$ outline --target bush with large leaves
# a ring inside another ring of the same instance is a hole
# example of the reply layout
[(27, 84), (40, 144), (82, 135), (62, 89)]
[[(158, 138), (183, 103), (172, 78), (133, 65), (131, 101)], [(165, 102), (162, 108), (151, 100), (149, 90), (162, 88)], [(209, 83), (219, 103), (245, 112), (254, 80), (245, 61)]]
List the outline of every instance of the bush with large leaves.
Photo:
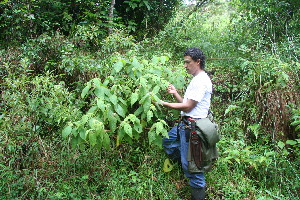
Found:
[(179, 88), (182, 88), (185, 82), (183, 73), (175, 73), (166, 65), (169, 58), (166, 56), (154, 56), (151, 61), (143, 60), (136, 57), (128, 59), (117, 57), (112, 57), (112, 64), (109, 64), (104, 74), (99, 74), (99, 77), (91, 80), (87, 83), (85, 88), (82, 90), (81, 97), (91, 102), (88, 110), (79, 121), (70, 121), (61, 134), (66, 138), (71, 135), (73, 145), (89, 144), (98, 147), (99, 149), (103, 146), (108, 148), (111, 144), (110, 140), (114, 139), (117, 146), (124, 140), (130, 143), (134, 141), (148, 141), (161, 147), (161, 138), (167, 136), (167, 129), (168, 125), (166, 121), (173, 120), (173, 116), (178, 117), (178, 112), (170, 111), (167, 118), (165, 112), (161, 111), (161, 107), (155, 105), (155, 102), (159, 102), (161, 98), (169, 98), (165, 95), (165, 89), (168, 85), (170, 81)]

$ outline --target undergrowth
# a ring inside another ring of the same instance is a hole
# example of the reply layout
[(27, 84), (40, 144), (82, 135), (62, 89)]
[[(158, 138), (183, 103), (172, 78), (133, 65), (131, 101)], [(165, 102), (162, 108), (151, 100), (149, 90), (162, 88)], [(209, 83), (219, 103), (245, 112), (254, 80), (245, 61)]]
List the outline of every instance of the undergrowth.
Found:
[[(21, 46), (14, 46), (0, 51), (1, 99), (0, 106), (0, 196), (4, 199), (176, 199), (190, 199), (188, 182), (177, 163), (172, 163), (173, 169), (169, 172), (164, 172), (163, 167), (166, 156), (159, 146), (161, 133), (165, 133), (175, 122), (178, 112), (156, 108), (153, 103), (157, 95), (171, 101), (164, 94), (161, 77), (168, 78), (177, 85), (182, 93), (189, 77), (182, 73), (183, 66), (179, 63), (184, 49), (193, 45), (202, 48), (207, 56), (207, 70), (213, 81), (214, 91), (211, 109), (220, 128), (221, 140), (218, 144), (220, 157), (214, 164), (212, 171), (206, 174), (207, 188), (207, 199), (299, 199), (300, 189), (300, 126), (299, 89), (300, 85), (299, 36), (295, 35), (284, 37), (279, 42), (251, 34), (250, 27), (256, 24), (241, 22), (242, 17), (225, 1), (219, 1), (215, 5), (211, 4), (200, 12), (196, 12), (183, 22), (182, 17), (189, 12), (189, 7), (183, 8), (158, 35), (138, 43), (135, 39), (123, 30), (116, 30), (108, 37), (97, 43), (100, 48), (89, 52), (87, 46), (80, 48), (73, 39), (59, 34), (44, 34), (29, 40)], [(107, 138), (104, 149), (98, 139), (103, 135)], [(72, 141), (71, 136), (81, 138), (81, 143)], [(118, 142), (118, 135), (124, 137), (123, 142)], [(90, 133), (97, 133), (96, 137), (90, 137)], [(150, 140), (158, 145), (149, 144)], [(108, 130), (112, 128), (120, 132)]]

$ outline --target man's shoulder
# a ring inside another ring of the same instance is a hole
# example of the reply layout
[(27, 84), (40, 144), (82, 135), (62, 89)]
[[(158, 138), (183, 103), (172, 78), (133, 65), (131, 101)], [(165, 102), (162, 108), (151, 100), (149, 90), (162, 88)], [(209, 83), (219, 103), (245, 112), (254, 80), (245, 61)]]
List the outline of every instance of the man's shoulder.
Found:
[(193, 78), (191, 81), (192, 82), (204, 84), (203, 83), (211, 84), (211, 80), (207, 73), (203, 72), (194, 77)]

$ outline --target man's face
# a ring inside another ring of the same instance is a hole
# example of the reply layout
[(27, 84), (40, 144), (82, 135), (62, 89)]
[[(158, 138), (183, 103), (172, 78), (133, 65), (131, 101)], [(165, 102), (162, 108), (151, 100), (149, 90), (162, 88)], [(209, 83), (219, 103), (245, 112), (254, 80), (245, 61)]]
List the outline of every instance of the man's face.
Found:
[(190, 56), (184, 56), (184, 67), (185, 67), (188, 74), (193, 74), (191, 75), (196, 76), (200, 71), (200, 58), (198, 61), (194, 61)]

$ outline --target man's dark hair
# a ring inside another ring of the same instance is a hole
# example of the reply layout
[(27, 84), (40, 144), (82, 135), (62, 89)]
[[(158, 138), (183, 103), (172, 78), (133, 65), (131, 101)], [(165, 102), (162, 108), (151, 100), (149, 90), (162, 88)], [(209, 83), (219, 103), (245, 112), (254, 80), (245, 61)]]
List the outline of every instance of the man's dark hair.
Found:
[(200, 49), (196, 48), (190, 48), (186, 50), (184, 54), (184, 56), (190, 56), (194, 61), (198, 61), (196, 60), (200, 59), (200, 68), (204, 70), (205, 66), (205, 56), (204, 54)]

